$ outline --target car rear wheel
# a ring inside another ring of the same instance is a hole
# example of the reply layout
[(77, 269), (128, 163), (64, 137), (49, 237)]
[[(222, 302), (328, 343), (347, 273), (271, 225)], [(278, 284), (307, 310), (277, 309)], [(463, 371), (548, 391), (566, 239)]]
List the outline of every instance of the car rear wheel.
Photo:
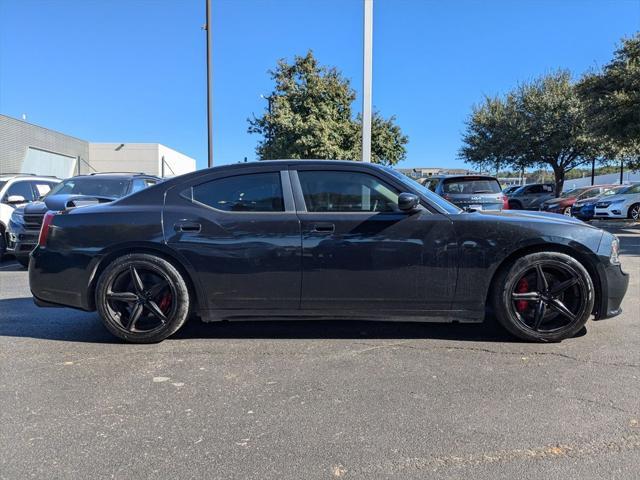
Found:
[(591, 278), (583, 266), (574, 258), (566, 254), (551, 252), (529, 254), (518, 259), (498, 273), (492, 292), (492, 304), (498, 320), (504, 328), (517, 337), (525, 340), (541, 342), (556, 342), (572, 337), (581, 330), (590, 316), (594, 305), (594, 290)]
[(633, 220), (636, 221), (640, 220), (640, 203), (636, 203), (629, 207), (628, 213), (628, 217)]
[(571, 207), (569, 206), (570, 207), (565, 207), (563, 210), (563, 214), (566, 216), (571, 216)]
[(161, 341), (173, 334), (184, 324), (188, 317), (190, 309), (190, 297), (188, 288), (180, 272), (169, 262), (162, 258), (148, 254), (130, 254), (116, 259), (108, 265), (101, 275), (96, 288), (96, 303), (97, 309), (107, 329), (119, 338), (135, 343), (153, 343)]

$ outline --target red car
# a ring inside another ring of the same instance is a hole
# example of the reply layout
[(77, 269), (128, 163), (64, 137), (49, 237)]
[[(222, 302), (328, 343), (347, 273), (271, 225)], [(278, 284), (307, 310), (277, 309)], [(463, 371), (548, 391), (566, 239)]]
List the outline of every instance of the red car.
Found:
[(541, 211), (563, 214), (567, 216), (571, 216), (571, 208), (575, 202), (581, 199), (599, 196), (607, 190), (613, 187), (613, 185), (599, 185), (597, 186), (590, 186), (577, 188), (563, 192), (560, 197), (549, 199), (542, 203), (540, 210)]

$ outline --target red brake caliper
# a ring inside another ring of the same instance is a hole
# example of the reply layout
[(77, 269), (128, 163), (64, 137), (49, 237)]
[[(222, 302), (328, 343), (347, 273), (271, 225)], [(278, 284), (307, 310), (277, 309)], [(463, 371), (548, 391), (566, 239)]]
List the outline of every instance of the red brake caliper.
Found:
[(167, 291), (162, 297), (160, 301), (158, 307), (164, 312), (166, 312), (169, 308), (171, 304), (171, 295), (170, 291)]
[[(529, 290), (529, 284), (527, 280), (523, 277), (518, 283), (516, 290), (517, 293), (527, 293)], [(516, 308), (518, 312), (523, 313), (527, 310), (528, 306), (528, 302), (524, 300), (517, 300), (516, 303)]]

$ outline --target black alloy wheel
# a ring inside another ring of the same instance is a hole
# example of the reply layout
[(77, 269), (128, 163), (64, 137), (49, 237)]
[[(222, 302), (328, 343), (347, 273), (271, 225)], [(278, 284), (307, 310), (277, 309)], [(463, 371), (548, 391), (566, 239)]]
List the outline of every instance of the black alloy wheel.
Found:
[(188, 289), (181, 275), (173, 265), (162, 258), (147, 254), (133, 254), (121, 257), (110, 263), (100, 277), (96, 290), (96, 305), (105, 325), (112, 333), (125, 340), (137, 343), (151, 343), (161, 341), (177, 331), (187, 319), (190, 305)]
[(520, 338), (527, 340), (550, 342), (559, 341), (573, 336), (582, 329), (592, 312), (594, 303), (593, 284), (588, 272), (576, 259), (561, 253), (550, 252), (530, 254), (515, 261), (510, 267), (503, 270), (497, 280), (493, 295), (494, 308), (499, 321), (509, 331)]

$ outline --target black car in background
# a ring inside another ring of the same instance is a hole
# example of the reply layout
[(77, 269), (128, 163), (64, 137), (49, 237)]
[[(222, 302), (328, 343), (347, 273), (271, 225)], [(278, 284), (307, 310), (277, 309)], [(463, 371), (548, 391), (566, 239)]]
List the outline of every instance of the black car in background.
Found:
[(29, 254), (36, 244), (45, 213), (50, 210), (58, 211), (63, 210), (69, 206), (79, 206), (96, 203), (109, 202), (161, 182), (161, 178), (141, 173), (95, 173), (88, 175), (81, 175), (69, 178), (56, 185), (40, 200), (16, 209), (11, 216), (6, 235), (7, 253), (13, 254), (18, 262), (26, 267), (29, 261)]
[(175, 178), (110, 203), (46, 213), (37, 247), (32, 251), (29, 266), (30, 289), (38, 306), (67, 306), (99, 313), (108, 331), (127, 341), (145, 343), (160, 341), (176, 332), (192, 314), (208, 321), (272, 318), (407, 321), (482, 322), (489, 307), (503, 326), (516, 336), (533, 341), (559, 341), (578, 333), (592, 314), (597, 320), (617, 315), (629, 282), (620, 265), (617, 237), (572, 218), (543, 213), (462, 210), (392, 168), (358, 162), (317, 160), (290, 160), (235, 164), (202, 170)]
[(496, 177), (477, 175), (462, 175), (458, 176), (432, 176), (421, 180), (421, 183), (430, 190), (441, 196), (452, 203), (463, 209), (485, 210), (498, 211), (508, 208), (507, 198), (503, 193), (499, 182)]

